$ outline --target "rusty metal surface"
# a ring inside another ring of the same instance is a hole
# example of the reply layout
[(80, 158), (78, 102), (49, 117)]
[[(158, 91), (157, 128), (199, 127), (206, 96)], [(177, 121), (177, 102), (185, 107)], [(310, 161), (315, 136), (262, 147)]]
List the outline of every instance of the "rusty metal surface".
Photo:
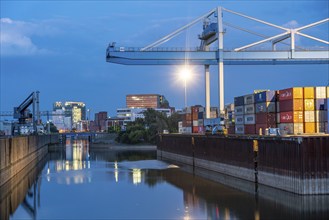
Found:
[[(254, 162), (255, 156), (253, 150), (253, 140), (258, 140), (259, 144), (259, 149), (257, 159), (257, 167), (258, 171), (304, 179), (329, 178), (329, 136), (292, 137), (290, 138), (270, 138), (253, 136), (247, 137), (226, 137), (198, 135), (163, 135), (158, 141), (158, 149), (161, 150), (211, 161), (228, 164), (251, 169), (255, 166)], [(194, 146), (192, 143), (192, 137), (194, 140)]]

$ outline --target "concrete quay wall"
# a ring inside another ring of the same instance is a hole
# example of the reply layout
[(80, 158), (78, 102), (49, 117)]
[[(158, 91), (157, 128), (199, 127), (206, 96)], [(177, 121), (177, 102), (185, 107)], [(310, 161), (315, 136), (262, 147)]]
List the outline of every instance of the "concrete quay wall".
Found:
[[(311, 194), (315, 195), (322, 194), (329, 194), (329, 136), (294, 137), (284, 138), (280, 137), (276, 138), (254, 136), (254, 137), (230, 137), (195, 135), (170, 135), (159, 135), (157, 146), (158, 148), (158, 156), (167, 159), (228, 175), (268, 186), (302, 195)], [(254, 149), (254, 140), (258, 141), (258, 148)]]
[(37, 164), (48, 152), (48, 144), (58, 143), (58, 135), (36, 135), (34, 136), (24, 136), (4, 138), (0, 138), (0, 187), (2, 186), (27, 166), (31, 163)]

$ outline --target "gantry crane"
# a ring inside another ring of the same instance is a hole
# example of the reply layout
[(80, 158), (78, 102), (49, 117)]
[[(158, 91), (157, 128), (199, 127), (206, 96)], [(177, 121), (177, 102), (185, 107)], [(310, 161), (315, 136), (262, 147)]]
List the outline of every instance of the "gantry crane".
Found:
[[(217, 7), (189, 23), (155, 42), (143, 48), (137, 49), (138, 48), (115, 47), (115, 43), (110, 44), (107, 49), (106, 58), (106, 62), (128, 65), (183, 65), (187, 63), (190, 65), (205, 65), (205, 92), (206, 118), (210, 118), (210, 86), (209, 65), (218, 65), (219, 83), (219, 110), (222, 115), (224, 111), (224, 65), (262, 65), (285, 64), (329, 64), (329, 52), (328, 48), (315, 50), (305, 50), (295, 45), (295, 36), (297, 35), (305, 37), (324, 44), (329, 45), (329, 42), (303, 33), (300, 31), (328, 22), (329, 18), (298, 28), (291, 29), (277, 25), (221, 7)], [(201, 21), (204, 20), (203, 31), (199, 38), (201, 41), (200, 47), (193, 49), (182, 49), (184, 50), (165, 48), (166, 49), (155, 48), (161, 44), (165, 43), (192, 26)], [(224, 46), (223, 42), (224, 36), (224, 30), (223, 25), (228, 26), (260, 36), (266, 39), (240, 47), (238, 47), (233, 50), (224, 50)], [(223, 12), (229, 13), (251, 20), (273, 27), (283, 32), (272, 37), (255, 33), (249, 30), (238, 27), (223, 21)], [(272, 49), (268, 51), (247, 50), (247, 49), (266, 42), (272, 42)], [(277, 50), (276, 44), (281, 43), (288, 44), (282, 41), (290, 38), (289, 50)], [(210, 45), (217, 41), (217, 49), (211, 49)], [(217, 22), (207, 23), (213, 16)]]

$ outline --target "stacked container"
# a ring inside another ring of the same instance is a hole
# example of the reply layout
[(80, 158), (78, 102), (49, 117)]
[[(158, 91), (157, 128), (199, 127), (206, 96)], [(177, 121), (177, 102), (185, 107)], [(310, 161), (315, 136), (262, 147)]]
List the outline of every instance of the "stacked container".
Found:
[(276, 92), (274, 91), (262, 91), (264, 92), (256, 93), (254, 96), (255, 102), (256, 122), (256, 133), (264, 135), (265, 133), (265, 129), (268, 128), (275, 128), (276, 126)]
[(299, 134), (304, 132), (304, 109), (303, 88), (299, 87), (289, 88), (290, 89), (279, 90), (279, 103), (280, 119), (280, 123), (278, 126), (282, 134)]
[(255, 134), (256, 132), (256, 122), (255, 107), (255, 103), (254, 94), (244, 95), (244, 133), (247, 134)]
[(234, 98), (234, 106), (235, 124), (235, 133), (238, 134), (242, 134), (246, 133), (244, 131), (244, 98), (243, 96), (239, 96)]
[(327, 96), (328, 96), (326, 87), (315, 87), (314, 91), (315, 93), (315, 115), (314, 132), (319, 133), (324, 133), (326, 130), (326, 123), (328, 120), (328, 101)]
[(192, 118), (192, 133), (203, 133), (204, 131), (204, 124), (203, 120), (204, 112), (204, 108), (200, 106), (193, 106), (192, 108), (191, 106)]

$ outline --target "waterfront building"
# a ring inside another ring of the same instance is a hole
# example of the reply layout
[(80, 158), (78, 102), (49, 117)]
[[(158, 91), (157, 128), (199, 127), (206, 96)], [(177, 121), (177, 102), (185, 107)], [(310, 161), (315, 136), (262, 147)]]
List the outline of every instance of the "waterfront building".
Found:
[[(81, 102), (77, 102), (67, 101), (65, 102), (55, 102), (53, 105), (53, 112), (54, 110), (53, 120), (55, 125), (58, 129), (62, 128), (62, 130), (70, 130), (74, 128), (76, 129), (78, 125), (79, 121), (86, 120), (86, 110), (85, 103)], [(63, 115), (58, 114), (61, 112)]]
[(163, 95), (155, 94), (131, 94), (126, 96), (126, 107), (129, 108), (155, 108), (153, 109), (160, 108), (170, 108), (169, 103)]
[[(124, 120), (124, 123), (131, 122), (135, 121), (137, 118), (145, 118), (144, 113), (147, 109), (148, 108), (121, 108), (117, 109), (117, 117)], [(168, 108), (156, 108), (153, 110), (160, 112), (165, 113), (167, 117), (170, 117), (172, 112), (172, 109)]]
[(108, 117), (108, 115), (106, 111), (101, 111), (103, 112), (95, 113), (95, 124), (97, 131), (103, 131), (107, 130), (106, 121)]

